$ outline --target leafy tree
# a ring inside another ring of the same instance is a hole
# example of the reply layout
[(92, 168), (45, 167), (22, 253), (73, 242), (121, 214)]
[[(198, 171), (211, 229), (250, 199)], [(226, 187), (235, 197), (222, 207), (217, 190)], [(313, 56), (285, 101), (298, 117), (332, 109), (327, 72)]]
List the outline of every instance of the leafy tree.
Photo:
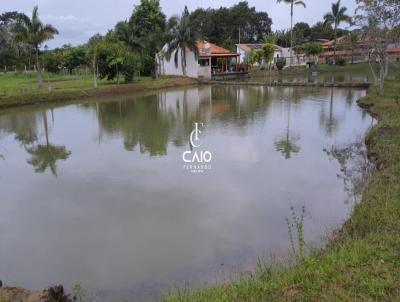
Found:
[(182, 72), (186, 77), (186, 49), (188, 49), (194, 53), (196, 60), (197, 60), (199, 53), (196, 42), (197, 37), (194, 31), (191, 27), (191, 22), (189, 13), (186, 6), (182, 15), (179, 21), (179, 24), (173, 37), (173, 40), (169, 43), (167, 52), (170, 55), (174, 54), (174, 62), (176, 67), (178, 67), (178, 63), (179, 53), (180, 53)]
[(332, 3), (331, 12), (325, 14), (324, 19), (324, 25), (327, 25), (334, 26), (334, 59), (336, 62), (336, 47), (338, 26), (343, 22), (351, 23), (351, 18), (347, 15), (346, 14), (347, 9), (345, 6), (341, 6), (341, 0), (339, 0), (335, 3)]
[(43, 65), (45, 69), (46, 70), (50, 72), (56, 73), (60, 71), (60, 68), (63, 64), (63, 57), (61, 52), (59, 51), (49, 51), (43, 55)]
[(123, 42), (117, 39), (112, 34), (104, 40), (99, 42), (96, 46), (96, 69), (98, 69), (98, 76), (101, 78), (107, 78), (107, 80), (112, 80), (116, 78), (119, 85), (120, 81), (120, 76), (122, 73), (125, 77), (125, 81), (132, 81), (135, 72), (140, 68), (140, 64), (138, 56), (133, 53)]
[(122, 21), (117, 23), (114, 29), (114, 33), (116, 38), (123, 42), (129, 47), (131, 51), (140, 53), (144, 53), (145, 47), (146, 42), (143, 41), (143, 39), (139, 39), (135, 34), (135, 33), (129, 23), (125, 21)]
[(264, 55), (262, 50), (258, 50), (256, 51), (253, 49), (252, 48), (249, 54), (248, 61), (249, 64), (253, 65), (257, 63), (259, 65), (261, 65), (263, 60)]
[(90, 61), (91, 61), (93, 77), (93, 84), (94, 88), (98, 87), (97, 81), (98, 73), (98, 56), (100, 48), (101, 43), (102, 43), (104, 38), (100, 34), (96, 34), (90, 38), (87, 44), (87, 55)]
[(319, 55), (322, 53), (323, 49), (321, 44), (317, 42), (311, 42), (303, 45), (303, 47), (304, 53), (308, 56), (313, 56), (315, 60), (316, 64), (317, 63)]
[(311, 33), (311, 29), (309, 25), (307, 23), (303, 22), (299, 22), (294, 25), (293, 30), (294, 40), (295, 40), (294, 44), (301, 44), (303, 43), (310, 37)]
[(86, 65), (88, 60), (87, 57), (87, 53), (84, 47), (83, 46), (79, 46), (73, 48), (64, 54), (63, 65), (66, 67), (70, 74), (71, 74), (74, 68), (84, 65)]
[(142, 60), (141, 65), (142, 73), (145, 75), (149, 75), (153, 74), (155, 69), (154, 62), (154, 56), (160, 50), (167, 40), (167, 30), (166, 17), (162, 11), (158, 0), (141, 0), (139, 5), (135, 6), (132, 14), (128, 22), (130, 39), (128, 44), (132, 50), (140, 49), (140, 56)]
[(379, 75), (377, 76), (371, 67), (372, 74), (375, 80), (375, 84), (380, 95), (384, 95), (384, 82), (388, 74), (389, 62), (387, 49), (393, 41), (398, 41), (400, 34), (400, 2), (397, 0), (356, 0), (358, 5), (357, 10), (357, 14), (355, 18), (357, 25), (361, 26), (364, 30), (366, 39), (369, 43), (370, 50), (372, 57), (379, 62)]
[(277, 3), (283, 2), (287, 4), (290, 4), (291, 9), (290, 12), (291, 19), (290, 38), (290, 67), (292, 64), (292, 57), (293, 39), (293, 20), (294, 6), (296, 5), (300, 5), (304, 7), (305, 9), (306, 5), (303, 0), (276, 0), (279, 2)]
[(270, 63), (273, 59), (275, 50), (275, 48), (272, 44), (266, 43), (262, 46), (262, 52), (263, 58), (266, 63), (268, 63), (269, 68), (270, 67)]
[(241, 42), (246, 43), (262, 42), (265, 36), (271, 32), (271, 27), (272, 21), (266, 12), (257, 12), (255, 7), (250, 7), (246, 1), (242, 1), (230, 7), (221, 7), (217, 9), (210, 8), (206, 9), (200, 8), (193, 11), (190, 15), (194, 29), (198, 32), (199, 37), (208, 41), (222, 45), (231, 45), (231, 41), (238, 41), (239, 37)]
[(47, 40), (52, 39), (58, 32), (56, 28), (49, 24), (43, 24), (39, 18), (38, 11), (38, 6), (33, 7), (32, 17), (30, 18), (22, 13), (18, 14), (17, 23), (14, 28), (15, 32), (15, 40), (18, 42), (25, 42), (32, 46), (36, 53), (36, 64), (38, 72), (39, 80), (39, 85), (42, 86), (43, 82), (42, 73), (42, 69), (40, 65), (39, 58), (39, 49), (42, 43)]

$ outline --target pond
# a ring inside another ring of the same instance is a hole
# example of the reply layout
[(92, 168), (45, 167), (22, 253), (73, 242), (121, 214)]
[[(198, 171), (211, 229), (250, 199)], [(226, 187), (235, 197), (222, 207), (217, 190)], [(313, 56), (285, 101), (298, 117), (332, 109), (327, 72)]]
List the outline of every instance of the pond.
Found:
[[(343, 157), (337, 159), (335, 150), (362, 140), (373, 119), (356, 104), (356, 100), (365, 94), (364, 90), (246, 86), (204, 86), (185, 89), (160, 91), (147, 94), (78, 102), (74, 104), (22, 107), (0, 111), (0, 261), (0, 278), (6, 284), (40, 290), (54, 284), (62, 283), (68, 289), (78, 282), (97, 296), (112, 300), (153, 298), (169, 287), (223, 280), (234, 271), (253, 267), (258, 257), (273, 255), (287, 255), (290, 247), (286, 217), (290, 217), (292, 208), (298, 213), (305, 207), (304, 231), (307, 244), (320, 247), (327, 232), (339, 226), (349, 215), (360, 193), (344, 178)], [(201, 174), (188, 169), (183, 154), (201, 149), (213, 154)], [(198, 126), (199, 132), (192, 132), (197, 122)]]

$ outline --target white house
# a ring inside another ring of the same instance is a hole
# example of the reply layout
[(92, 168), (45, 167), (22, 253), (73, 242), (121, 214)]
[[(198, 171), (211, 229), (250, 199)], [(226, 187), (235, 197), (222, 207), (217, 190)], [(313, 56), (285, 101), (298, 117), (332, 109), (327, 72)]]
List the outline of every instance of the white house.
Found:
[[(239, 53), (232, 53), (226, 49), (206, 41), (197, 41), (197, 47), (199, 51), (199, 57), (196, 59), (193, 51), (186, 49), (186, 76), (194, 78), (210, 79), (215, 76), (222, 75), (229, 75), (238, 74), (238, 61)], [(175, 51), (169, 56), (167, 55), (168, 45), (167, 43), (155, 57), (156, 63), (156, 70), (158, 75), (167, 75), (184, 76), (181, 64), (181, 52), (179, 49), (177, 54), (178, 58), (178, 63), (176, 66), (174, 61)]]
[[(237, 53), (241, 54), (240, 55), (240, 63), (246, 63), (250, 54), (251, 51), (261, 51), (262, 49), (263, 44), (236, 44)], [(273, 44), (274, 48), (275, 48), (274, 57), (274, 63), (278, 58), (282, 57), (286, 58), (287, 66), (289, 65), (290, 61), (290, 52), (289, 48), (284, 48)], [(292, 58), (292, 64), (295, 65), (305, 65), (307, 62), (305, 55), (296, 55), (293, 51)]]

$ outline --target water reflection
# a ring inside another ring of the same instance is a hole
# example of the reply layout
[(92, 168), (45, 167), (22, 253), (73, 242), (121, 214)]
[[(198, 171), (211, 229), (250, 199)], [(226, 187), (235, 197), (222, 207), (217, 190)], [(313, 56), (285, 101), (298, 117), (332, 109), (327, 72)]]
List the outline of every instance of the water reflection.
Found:
[[(250, 86), (229, 86), (217, 85), (186, 89), (161, 91), (149, 94), (88, 101), (71, 105), (50, 107), (31, 106), (0, 111), (0, 147), (5, 159), (0, 161), (0, 241), (0, 271), (2, 280), (9, 284), (36, 289), (63, 282), (67, 288), (77, 282), (113, 300), (144, 300), (159, 291), (184, 281), (193, 282), (213, 281), (215, 275), (221, 271), (229, 273), (239, 266), (250, 267), (257, 256), (288, 251), (290, 247), (285, 219), (291, 206), (298, 209), (305, 205), (309, 218), (303, 227), (306, 244), (316, 244), (325, 227), (338, 226), (349, 213), (352, 205), (343, 203), (349, 197), (342, 179), (336, 177), (342, 167), (322, 151), (327, 146), (341, 146), (363, 136), (371, 123), (354, 101), (366, 92), (359, 90)], [(191, 175), (182, 170), (182, 152), (190, 148), (188, 138), (194, 121), (206, 124), (201, 141), (213, 153), (213, 169), (202, 175)]]

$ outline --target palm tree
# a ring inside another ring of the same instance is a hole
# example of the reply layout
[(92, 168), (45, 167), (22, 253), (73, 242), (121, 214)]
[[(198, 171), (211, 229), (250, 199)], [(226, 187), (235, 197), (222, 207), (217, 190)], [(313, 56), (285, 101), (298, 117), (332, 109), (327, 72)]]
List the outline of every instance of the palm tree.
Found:
[(335, 3), (332, 3), (331, 12), (325, 14), (324, 19), (324, 26), (334, 26), (334, 59), (336, 64), (336, 51), (337, 33), (337, 29), (341, 22), (346, 22), (350, 24), (351, 22), (351, 18), (347, 15), (346, 14), (347, 9), (345, 6), (341, 6), (341, 0), (339, 0)]
[(15, 40), (18, 42), (24, 42), (32, 46), (36, 53), (36, 64), (38, 72), (39, 80), (39, 86), (43, 85), (42, 70), (39, 61), (39, 50), (42, 43), (47, 40), (53, 39), (55, 34), (59, 34), (56, 28), (49, 24), (43, 24), (39, 18), (38, 11), (38, 6), (34, 6), (32, 14), (32, 17), (30, 18), (26, 15), (22, 13), (18, 14), (17, 21), (14, 29), (15, 33)]
[(293, 39), (293, 21), (294, 5), (302, 5), (305, 9), (306, 7), (306, 5), (304, 1), (300, 0), (277, 0), (278, 3), (283, 2), (287, 4), (290, 4), (291, 10), (291, 21), (290, 40), (290, 61), (290, 68), (292, 65), (292, 57)]
[(174, 60), (176, 68), (178, 67), (178, 63), (179, 53), (180, 52), (182, 70), (182, 74), (186, 76), (186, 50), (188, 49), (194, 53), (196, 61), (197, 60), (199, 53), (197, 46), (195, 32), (191, 28), (189, 13), (186, 6), (183, 14), (179, 21), (179, 23), (177, 27), (172, 34), (173, 38), (171, 42), (169, 43), (167, 51), (170, 56), (174, 52)]

